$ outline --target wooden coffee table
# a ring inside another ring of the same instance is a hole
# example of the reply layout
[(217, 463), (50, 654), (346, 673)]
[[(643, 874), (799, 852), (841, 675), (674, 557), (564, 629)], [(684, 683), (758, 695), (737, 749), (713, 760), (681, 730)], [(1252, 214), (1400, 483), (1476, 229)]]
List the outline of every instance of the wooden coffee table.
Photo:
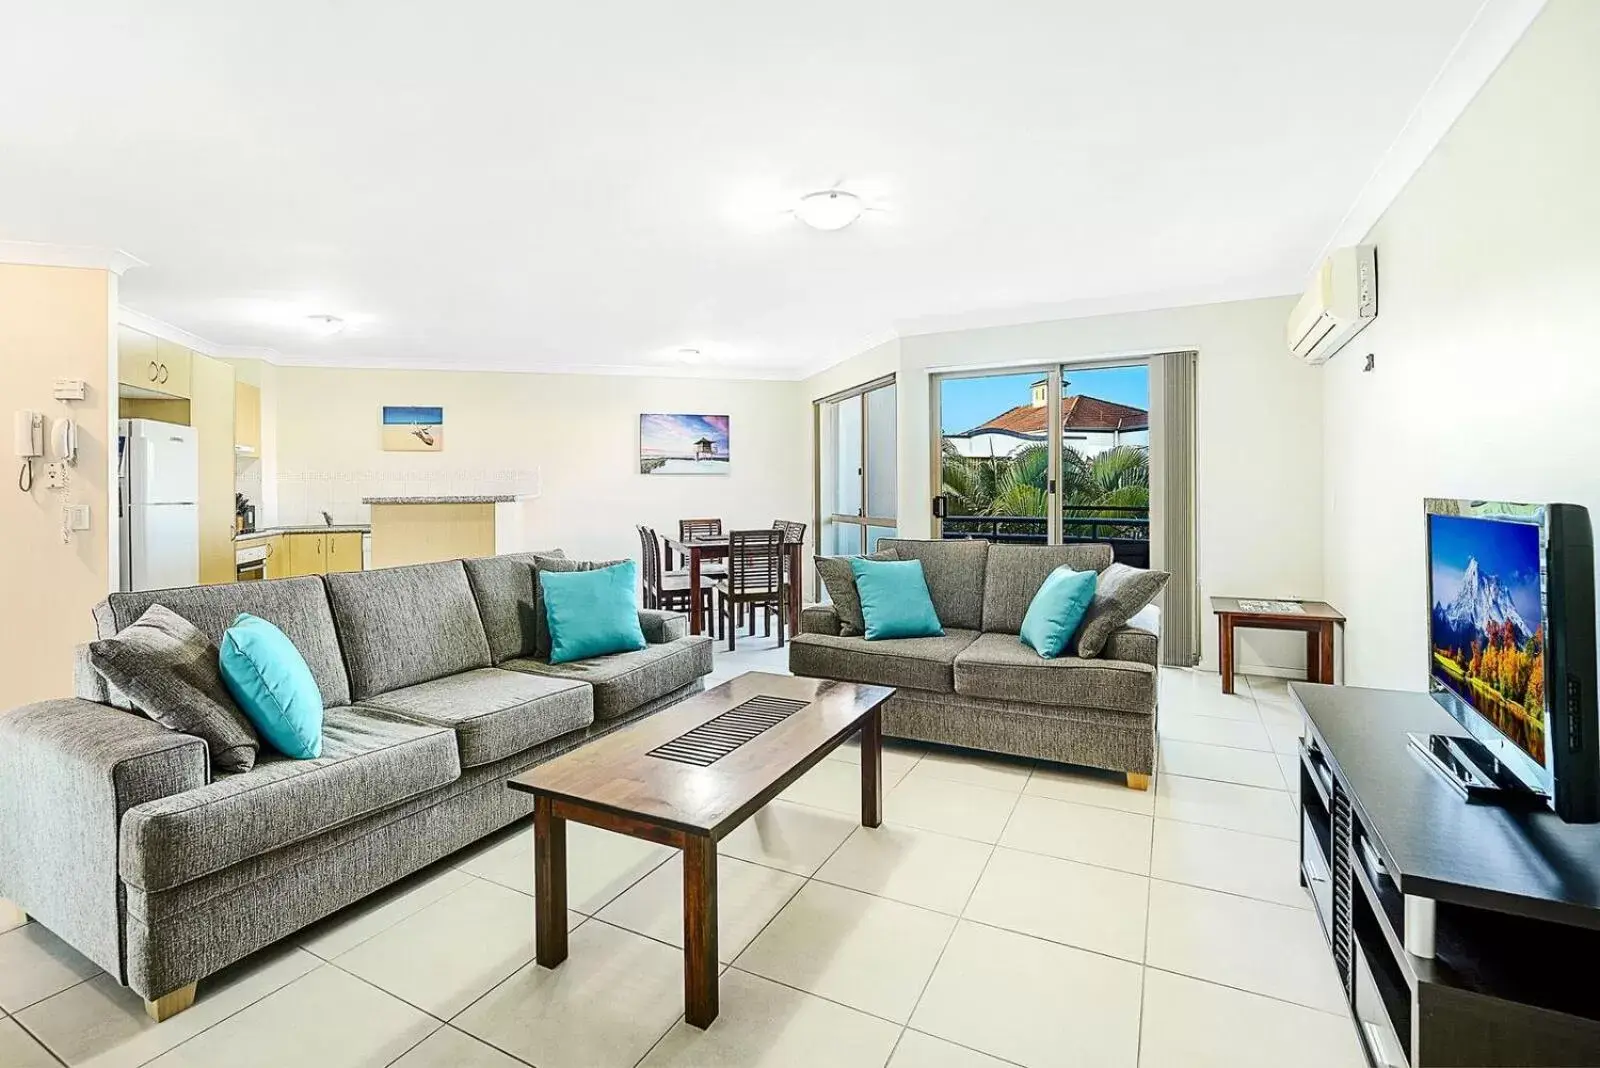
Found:
[(717, 894), (717, 843), (854, 733), (861, 734), (862, 825), (878, 827), (882, 818), (881, 707), (894, 692), (893, 688), (750, 672), (512, 778), (510, 788), (534, 793), (536, 960), (550, 969), (565, 961), (568, 950), (565, 823), (568, 819), (677, 848), (683, 852), (686, 1022), (707, 1028), (718, 1013)]
[[(1213, 612), (1218, 618), (1222, 693), (1234, 694), (1234, 633), (1237, 628), (1300, 631), (1306, 633), (1307, 681), (1328, 684), (1334, 683), (1334, 630), (1345, 623), (1345, 617), (1326, 602), (1310, 600), (1261, 599), (1257, 600), (1212, 596), (1211, 601)], [(1295, 606), (1284, 610), (1260, 608), (1260, 604), (1279, 604)]]

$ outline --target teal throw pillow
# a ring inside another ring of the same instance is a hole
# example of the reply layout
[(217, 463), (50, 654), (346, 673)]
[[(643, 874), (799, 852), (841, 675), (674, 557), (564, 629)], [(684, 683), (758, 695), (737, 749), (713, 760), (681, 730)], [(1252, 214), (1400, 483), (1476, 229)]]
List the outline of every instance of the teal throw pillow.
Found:
[(587, 571), (560, 572), (540, 570), (537, 574), (551, 642), (550, 663), (559, 664), (610, 654), (645, 649), (647, 644), (639, 621), (636, 597), (637, 564), (630, 560), (606, 567)]
[(291, 758), (308, 759), (321, 756), (324, 707), (321, 694), (306, 662), (289, 638), (272, 623), (244, 612), (237, 616), (220, 641), (219, 667), (225, 686), (260, 735), (275, 749)]
[(860, 601), (866, 640), (943, 636), (944, 632), (929, 593), (921, 562), (917, 560), (893, 561), (876, 561), (858, 557), (850, 560)]
[(1063, 565), (1051, 572), (1031, 602), (1021, 626), (1020, 641), (1044, 658), (1055, 658), (1060, 656), (1084, 619), (1095, 595), (1098, 576), (1093, 570), (1075, 571)]

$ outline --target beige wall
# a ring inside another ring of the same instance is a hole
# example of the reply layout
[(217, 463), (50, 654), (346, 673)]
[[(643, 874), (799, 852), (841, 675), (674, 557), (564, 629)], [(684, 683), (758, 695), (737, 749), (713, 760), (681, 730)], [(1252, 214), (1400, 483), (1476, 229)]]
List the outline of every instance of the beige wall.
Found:
[[(4, 422), (6, 475), (0, 483), (0, 530), (5, 551), (0, 554), (0, 601), (9, 620), (0, 649), (0, 712), (30, 701), (71, 694), (71, 647), (93, 637), (90, 608), (114, 586), (112, 454), (115, 448), (115, 276), (104, 270), (0, 264), (0, 418)], [(19, 462), (10, 447), (13, 412), (21, 408), (42, 411), (51, 423), (66, 416), (68, 408), (52, 399), (52, 381), (61, 377), (85, 379), (89, 398), (70, 407), (80, 426), (80, 453), (69, 493), (45, 488), (42, 459), (36, 461), (33, 491), (22, 493), (16, 483)], [(61, 507), (68, 499), (91, 506), (91, 527), (63, 543)]]
[[(281, 367), (276, 369), (278, 522), (313, 521), (324, 507), (339, 521), (364, 521), (368, 510), (358, 500), (365, 495), (539, 491), (539, 497), (524, 506), (529, 547), (559, 546), (586, 557), (637, 557), (636, 523), (647, 523), (666, 533), (683, 517), (715, 516), (734, 526), (767, 527), (775, 517), (808, 519), (810, 494), (809, 415), (794, 403), (796, 383), (608, 376), (384, 371)], [(638, 473), (638, 416), (644, 412), (729, 414), (732, 460), (729, 476), (643, 476)], [(444, 450), (439, 453), (388, 453), (380, 450), (379, 409), (383, 404), (435, 404), (444, 406)]]
[[(1422, 502), (1428, 496), (1581, 503), (1600, 521), (1600, 420), (1595, 417), (1600, 391), (1600, 202), (1594, 180), (1600, 169), (1600, 70), (1592, 51), (1600, 36), (1600, 5), (1589, 0), (1553, 0), (1368, 236), (1377, 244), (1381, 279), (1379, 319), (1355, 343), (1324, 366), (1326, 586), (1332, 599), (1351, 617), (1346, 666), (1352, 684), (1418, 689), (1426, 685), (1427, 593)], [(1375, 371), (1362, 373), (1363, 357), (1375, 354)]]
[[(1316, 370), (1288, 356), (1283, 329), (1293, 298), (1273, 298), (904, 337), (897, 343), (900, 531), (907, 537), (926, 537), (931, 530), (932, 462), (929, 376), (940, 371), (1024, 366), (1185, 349), (1197, 349), (1197, 506), (1199, 573), (1202, 595), (1322, 596), (1321, 449), (1321, 381)], [(1239, 656), (1242, 667), (1293, 672), (1304, 668), (1304, 642), (1295, 636), (1241, 632)], [(801, 383), (805, 401), (884, 373), (882, 346)], [(1216, 635), (1207, 612), (1203, 633), (1203, 665), (1216, 668)]]

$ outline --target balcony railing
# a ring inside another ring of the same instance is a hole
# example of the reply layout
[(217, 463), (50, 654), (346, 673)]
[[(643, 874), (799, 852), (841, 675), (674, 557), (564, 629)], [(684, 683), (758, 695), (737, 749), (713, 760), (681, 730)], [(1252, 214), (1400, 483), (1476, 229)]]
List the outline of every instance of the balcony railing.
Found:
[[(1140, 507), (1069, 507), (1063, 508), (1062, 525), (1063, 541), (1069, 543), (1105, 542), (1112, 546), (1115, 560), (1133, 567), (1149, 568), (1149, 509)], [(952, 516), (942, 519), (942, 538), (947, 539), (985, 539), (999, 543), (1044, 544), (1048, 543), (1048, 520), (1046, 516)]]

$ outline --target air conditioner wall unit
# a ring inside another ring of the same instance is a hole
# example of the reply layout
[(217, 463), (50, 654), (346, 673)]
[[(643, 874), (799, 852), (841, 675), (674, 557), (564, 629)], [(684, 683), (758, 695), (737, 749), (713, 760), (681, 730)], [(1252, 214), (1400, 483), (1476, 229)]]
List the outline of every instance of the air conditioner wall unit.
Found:
[(1372, 244), (1338, 249), (1318, 268), (1310, 286), (1291, 312), (1287, 327), (1287, 343), (1292, 354), (1310, 363), (1319, 364), (1325, 362), (1375, 319), (1378, 311), (1376, 249)]

